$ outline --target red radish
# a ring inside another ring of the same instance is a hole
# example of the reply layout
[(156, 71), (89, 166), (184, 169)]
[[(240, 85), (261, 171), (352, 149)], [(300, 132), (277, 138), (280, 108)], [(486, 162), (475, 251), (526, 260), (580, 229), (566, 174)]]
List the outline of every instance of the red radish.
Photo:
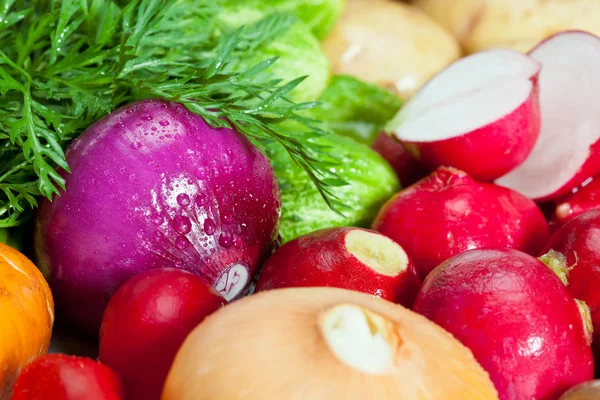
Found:
[(118, 376), (107, 366), (85, 357), (69, 356), (61, 354), (49, 354), (38, 358), (22, 370), (15, 384), (11, 400), (124, 400), (125, 396)]
[(467, 251), (444, 262), (427, 277), (416, 299), (414, 310), (444, 328), (470, 349), (478, 361), (488, 372), (498, 391), (501, 400), (514, 400), (527, 399), (550, 400), (555, 399), (574, 385), (593, 378), (594, 366), (590, 345), (591, 335), (587, 327), (589, 320), (589, 309), (583, 304), (577, 304), (561, 280), (552, 270), (534, 257), (513, 249)]
[(596, 360), (600, 364), (600, 210), (591, 210), (582, 214), (568, 222), (554, 234), (542, 252), (544, 254), (552, 250), (563, 255), (567, 266), (568, 291), (576, 298), (586, 302), (590, 308), (594, 325), (594, 339), (593, 344)]
[(491, 181), (511, 171), (525, 160), (533, 148), (540, 132), (540, 117), (537, 78), (541, 66), (538, 62), (516, 51), (496, 49), (482, 52), (463, 58), (446, 68), (433, 78), (414, 96), (400, 110), (387, 127), (419, 161), (432, 169), (441, 166), (451, 166), (463, 170), (478, 180)]
[(481, 248), (515, 248), (535, 255), (548, 239), (549, 235), (548, 225), (543, 215), (535, 203), (516, 192), (492, 184), (476, 182), (464, 172), (453, 168), (440, 167), (427, 177), (413, 185), (401, 191), (382, 208), (373, 225), (374, 229), (391, 238), (401, 245), (415, 264), (421, 276), (424, 277), (439, 264), (452, 256), (467, 250)]
[(497, 181), (500, 185), (508, 187), (536, 200), (547, 200), (560, 198), (587, 179), (600, 171), (600, 104), (597, 100), (597, 96), (600, 91), (600, 81), (597, 77), (600, 66), (600, 38), (586, 32), (571, 31), (560, 33), (546, 40), (531, 51), (530, 57), (542, 63), (542, 69), (539, 76), (540, 94), (540, 105), (542, 118), (540, 136), (532, 152), (523, 164)]
[(186, 337), (205, 317), (225, 305), (225, 299), (203, 278), (183, 270), (168, 268), (151, 270), (135, 275), (123, 284), (110, 300), (103, 318), (100, 336), (100, 360), (112, 368), (121, 376), (128, 400), (159, 400), (162, 388), (175, 354)]
[(382, 131), (375, 139), (371, 147), (377, 152), (391, 165), (403, 186), (408, 186), (416, 182), (426, 176), (430, 171), (416, 160), (395, 137)]
[(97, 337), (103, 311), (111, 295), (130, 277), (139, 272), (155, 268), (176, 267), (204, 276), (228, 300), (242, 296), (249, 290), (251, 278), (258, 265), (270, 251), (277, 232), (280, 202), (276, 179), (268, 159), (242, 135), (232, 130), (211, 128), (199, 115), (190, 112), (181, 104), (156, 100), (146, 100), (122, 107), (91, 126), (70, 146), (65, 156), (73, 173), (64, 174), (67, 189), (51, 201), (42, 201), (37, 222), (36, 243), (39, 267), (47, 273), (58, 306), (76, 325)]
[(364, 229), (345, 227), (319, 230), (287, 242), (270, 257), (260, 274), (256, 287), (258, 291), (289, 287), (316, 287), (323, 286), (343, 288), (368, 293), (410, 307), (413, 303), (420, 284), (416, 269), (402, 248), (392, 240), (376, 232)]
[(590, 178), (575, 191), (563, 198), (557, 203), (552, 216), (552, 221), (558, 225), (562, 225), (581, 214), (589, 210), (600, 209), (600, 179), (594, 178), (595, 179)]

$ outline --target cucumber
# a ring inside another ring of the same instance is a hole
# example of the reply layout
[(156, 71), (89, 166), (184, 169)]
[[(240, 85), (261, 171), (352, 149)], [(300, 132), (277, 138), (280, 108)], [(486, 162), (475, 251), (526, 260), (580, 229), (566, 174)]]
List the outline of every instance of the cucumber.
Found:
[(342, 166), (336, 171), (340, 178), (346, 181), (349, 185), (332, 188), (332, 191), (346, 208), (341, 210), (344, 217), (330, 209), (304, 170), (294, 164), (283, 148), (275, 146), (267, 151), (276, 174), (281, 192), (282, 210), (280, 221), (280, 235), (282, 244), (304, 234), (320, 229), (339, 226), (369, 227), (383, 204), (400, 189), (400, 183), (391, 167), (380, 155), (368, 147), (349, 138), (334, 134), (312, 139), (323, 145), (331, 146), (328, 152), (338, 160)]

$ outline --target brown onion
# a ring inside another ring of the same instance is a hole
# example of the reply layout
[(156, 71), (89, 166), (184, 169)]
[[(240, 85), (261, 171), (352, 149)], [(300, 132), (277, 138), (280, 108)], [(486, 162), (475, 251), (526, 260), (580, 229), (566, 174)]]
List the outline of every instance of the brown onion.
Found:
[(248, 400), (340, 399), (417, 400), (421, 399), (472, 400), (497, 399), (497, 393), (487, 374), (475, 360), (471, 352), (440, 327), (402, 306), (362, 293), (335, 288), (291, 288), (262, 292), (232, 303), (210, 316), (190, 334), (180, 349), (170, 370), (162, 396), (163, 400), (243, 399)]

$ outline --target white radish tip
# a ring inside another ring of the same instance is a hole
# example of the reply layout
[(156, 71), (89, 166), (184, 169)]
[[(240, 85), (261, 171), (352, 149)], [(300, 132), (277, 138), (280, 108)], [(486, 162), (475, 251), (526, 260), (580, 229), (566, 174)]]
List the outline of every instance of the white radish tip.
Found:
[(393, 131), (398, 139), (407, 142), (431, 142), (445, 140), (471, 132), (505, 117), (527, 101), (534, 87), (532, 80), (540, 71), (540, 63), (521, 53), (510, 50), (497, 49), (482, 52), (466, 57), (452, 64), (432, 79), (401, 109), (393, 120), (388, 124), (387, 129)]
[(358, 259), (362, 263), (380, 274), (388, 276), (396, 276), (407, 269), (409, 260), (407, 255), (400, 245), (389, 238), (380, 234), (358, 229), (349, 231), (345, 237), (345, 246), (348, 252)]
[(561, 203), (560, 205), (556, 207), (556, 211), (555, 212), (557, 217), (563, 219), (568, 217), (570, 213), (571, 207), (572, 206), (568, 203)]
[(319, 327), (327, 345), (338, 360), (349, 367), (362, 372), (372, 374), (384, 374), (389, 372), (395, 364), (395, 358), (396, 350), (401, 342), (395, 331), (395, 325), (385, 318), (368, 310), (353, 304), (342, 304), (333, 307), (321, 313), (319, 320)]

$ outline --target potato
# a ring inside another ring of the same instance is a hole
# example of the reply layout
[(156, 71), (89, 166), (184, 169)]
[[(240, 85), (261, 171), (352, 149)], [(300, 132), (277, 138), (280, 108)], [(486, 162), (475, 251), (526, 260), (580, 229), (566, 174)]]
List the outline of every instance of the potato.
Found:
[(351, 75), (368, 82), (380, 85), (403, 98), (408, 98), (436, 73), (460, 57), (460, 49), (454, 38), (432, 19), (413, 6), (388, 0), (349, 0), (344, 14), (334, 30), (324, 41), (324, 49), (330, 61), (334, 73)]
[(491, 48), (508, 48), (526, 52), (542, 40), (560, 31), (578, 29), (600, 34), (600, 2), (596, 0), (443, 0), (415, 0), (414, 4), (430, 15), (454, 34), (466, 52), (471, 53)]
[(558, 400), (592, 400), (600, 398), (600, 380), (593, 380), (578, 385), (572, 388), (562, 395)]

